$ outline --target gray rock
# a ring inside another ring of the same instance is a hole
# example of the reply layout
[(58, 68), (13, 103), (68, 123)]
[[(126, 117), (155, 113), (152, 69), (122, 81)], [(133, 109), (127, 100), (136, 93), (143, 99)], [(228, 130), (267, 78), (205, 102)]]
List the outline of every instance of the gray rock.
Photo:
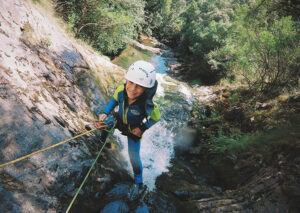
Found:
[(131, 185), (130, 183), (119, 183), (115, 185), (114, 186), (107, 194), (106, 192), (106, 196), (110, 199), (118, 199), (122, 198), (127, 197), (130, 189)]
[(213, 196), (212, 194), (200, 191), (196, 191), (182, 190), (178, 190), (173, 193), (180, 199), (187, 200), (199, 199), (211, 197)]
[(255, 107), (255, 109), (260, 110), (264, 110), (272, 108), (272, 104), (268, 103), (266, 103), (256, 102)]
[(54, 119), (63, 127), (67, 127), (68, 125), (68, 124), (63, 118), (56, 116), (54, 116)]

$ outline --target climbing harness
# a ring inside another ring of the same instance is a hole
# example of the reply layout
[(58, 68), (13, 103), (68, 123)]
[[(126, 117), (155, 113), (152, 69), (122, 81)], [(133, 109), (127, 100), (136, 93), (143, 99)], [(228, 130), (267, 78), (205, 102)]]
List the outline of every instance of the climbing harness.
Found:
[[(70, 141), (93, 132), (99, 129), (91, 129), (93, 130), (86, 131), (80, 134), (68, 139), (62, 141), (58, 143), (54, 144), (50, 146), (39, 150), (26, 155), (18, 158), (14, 160), (1, 164), (0, 165), (0, 169), (1, 169), (9, 165), (11, 165), (26, 159), (31, 157), (35, 155), (46, 151), (56, 147), (64, 144), (70, 142)], [(107, 126), (103, 121), (101, 128), (102, 129), (105, 131), (107, 130), (103, 129), (107, 127)]]

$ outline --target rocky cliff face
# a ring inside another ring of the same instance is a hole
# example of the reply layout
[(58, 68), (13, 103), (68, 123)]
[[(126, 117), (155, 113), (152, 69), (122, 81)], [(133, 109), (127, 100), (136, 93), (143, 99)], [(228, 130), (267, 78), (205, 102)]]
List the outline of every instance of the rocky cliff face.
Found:
[[(0, 0), (0, 164), (73, 136), (83, 131), (86, 123), (95, 119), (93, 112), (104, 105), (106, 94), (111, 93), (122, 76), (123, 70), (95, 52), (91, 48), (68, 35), (59, 21), (53, 17), (50, 1), (42, 0), (36, 5), (29, 0)], [(208, 134), (219, 126), (224, 125), (220, 121), (211, 119), (196, 122), (193, 128), (197, 129), (198, 138), (193, 145), (178, 153), (172, 163), (170, 170), (159, 177), (156, 182), (157, 191), (149, 193), (146, 203), (151, 212), (298, 212), (300, 166), (299, 151), (299, 134), (295, 134), (290, 146), (279, 147), (267, 163), (261, 154), (248, 152), (229, 159), (214, 154), (210, 155), (206, 145), (207, 141), (204, 132)], [(92, 162), (99, 146), (97, 134), (83, 137), (70, 144), (62, 146), (0, 170), (0, 212), (64, 212)], [(113, 206), (106, 205), (116, 194), (126, 197), (121, 189), (130, 187), (118, 182), (131, 180), (126, 171), (119, 168), (127, 168), (118, 151), (105, 149), (100, 161), (85, 186), (82, 194), (72, 210), (76, 212), (94, 212), (100, 209), (111, 211)], [(227, 99), (228, 95), (217, 98), (218, 93), (214, 92), (208, 87), (202, 87), (195, 96), (206, 107), (201, 107), (200, 117), (211, 114), (209, 103), (217, 99)], [(228, 109), (224, 118), (239, 123), (245, 117), (240, 108), (233, 107)], [(167, 101), (163, 112), (168, 115), (168, 123), (177, 122), (172, 119), (172, 115), (181, 113), (177, 106), (167, 108)], [(295, 97), (290, 101), (299, 103), (299, 98)], [(269, 107), (257, 104), (259, 108)], [(189, 113), (188, 107), (182, 112)], [(150, 50), (156, 53), (156, 48)], [(168, 101), (175, 99), (164, 98)], [(123, 203), (119, 202), (121, 208)]]
[[(68, 36), (51, 14), (51, 7), (50, 3), (35, 4), (30, 1), (16, 0), (5, 1), (1, 0), (0, 5), (0, 143), (0, 162), (3, 163), (44, 147), (48, 146), (83, 131), (85, 123), (95, 119), (93, 112), (96, 108), (103, 105), (107, 92), (111, 91), (122, 75), (123, 70), (113, 64), (105, 57), (101, 56), (85, 45)], [(33, 157), (27, 160), (0, 170), (0, 211), (27, 212), (34, 212), (55, 209), (59, 206), (59, 198), (74, 191), (76, 181), (84, 174), (92, 159), (91, 149), (94, 137), (90, 137), (90, 141), (85, 144), (83, 138), (77, 141), (81, 146), (73, 147), (66, 145)]]

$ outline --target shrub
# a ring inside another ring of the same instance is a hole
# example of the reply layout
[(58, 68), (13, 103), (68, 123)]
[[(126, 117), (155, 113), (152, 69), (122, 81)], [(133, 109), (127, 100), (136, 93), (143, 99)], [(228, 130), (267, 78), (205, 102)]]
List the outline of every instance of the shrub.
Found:
[(90, 44), (104, 54), (111, 56), (116, 55), (121, 50), (125, 48), (128, 42), (128, 39), (136, 38), (144, 23), (144, 0), (128, 0), (124, 1), (116, 0), (86, 0), (82, 1), (74, 0), (55, 0), (56, 8), (57, 10), (69, 24), (69, 26), (75, 33), (77, 37), (87, 40)]
[(231, 29), (230, 34), (226, 40), (226, 45), (220, 49), (210, 54), (212, 58), (218, 58), (218, 62), (224, 60), (222, 64), (238, 76), (242, 76), (243, 81), (247, 83), (250, 89), (254, 89), (258, 91), (265, 92), (275, 91), (284, 87), (288, 87), (295, 84), (299, 76), (299, 62), (300, 55), (299, 38), (299, 34), (296, 29), (296, 25), (291, 16), (279, 17), (275, 12), (271, 14), (266, 4), (254, 9), (247, 5), (241, 8), (236, 15), (235, 20)]

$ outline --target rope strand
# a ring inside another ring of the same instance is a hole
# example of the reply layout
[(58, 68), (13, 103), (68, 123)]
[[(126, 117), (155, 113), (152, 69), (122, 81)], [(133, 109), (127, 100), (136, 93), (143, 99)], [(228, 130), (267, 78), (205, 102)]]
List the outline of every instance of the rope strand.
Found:
[[(64, 140), (58, 143), (57, 143), (45, 148), (43, 148), (39, 150), (26, 155), (18, 158), (14, 160), (1, 164), (0, 165), (0, 169), (1, 169), (9, 165), (11, 165), (21, 161), (29, 158), (37, 154), (44, 152), (48, 150), (64, 144), (70, 142), (70, 141), (85, 135), (89, 133), (91, 133), (99, 129), (93, 129), (84, 132), (71, 138)], [(100, 128), (105, 128), (108, 126), (104, 125)], [(107, 130), (103, 129), (101, 129), (105, 131)]]
[[(69, 212), (77, 197), (83, 187), (83, 186), (87, 180), (91, 172), (99, 158), (101, 153), (107, 142), (107, 141), (106, 139), (103, 145), (98, 153), (96, 158), (92, 164), (90, 168), (83, 181), (78, 189), (75, 194), (66, 211), (66, 213), (70, 213)], [(110, 131), (106, 130), (104, 130), (108, 132), (108, 136), (106, 137), (109, 137), (113, 132), (116, 125), (116, 121)]]
[[(109, 127), (103, 122), (100, 122), (101, 126), (98, 128), (86, 131), (80, 134), (52, 145), (48, 147), (39, 150), (26, 155), (11, 161), (1, 164), (0, 165), (0, 169), (4, 168), (5, 167), (16, 163), (29, 158), (35, 155), (46, 151), (51, 149), (69, 142), (72, 140), (93, 132), (99, 129), (103, 131), (107, 131), (109, 133), (108, 136), (109, 136), (113, 133), (116, 123), (116, 121), (113, 126), (110, 130), (105, 129)], [(66, 213), (70, 213), (69, 212), (77, 197), (83, 187), (100, 156), (104, 148), (107, 143), (107, 139), (102, 146), (91, 166), (83, 181), (78, 189), (75, 194), (68, 207), (66, 211)]]
[(83, 186), (87, 180), (91, 172), (99, 158), (101, 153), (107, 142), (106, 140), (105, 142), (98, 153), (96, 158), (92, 164), (83, 181), (78, 189), (75, 194), (66, 211), (66, 213), (68, 213), (69, 212), (77, 197), (83, 187)]

